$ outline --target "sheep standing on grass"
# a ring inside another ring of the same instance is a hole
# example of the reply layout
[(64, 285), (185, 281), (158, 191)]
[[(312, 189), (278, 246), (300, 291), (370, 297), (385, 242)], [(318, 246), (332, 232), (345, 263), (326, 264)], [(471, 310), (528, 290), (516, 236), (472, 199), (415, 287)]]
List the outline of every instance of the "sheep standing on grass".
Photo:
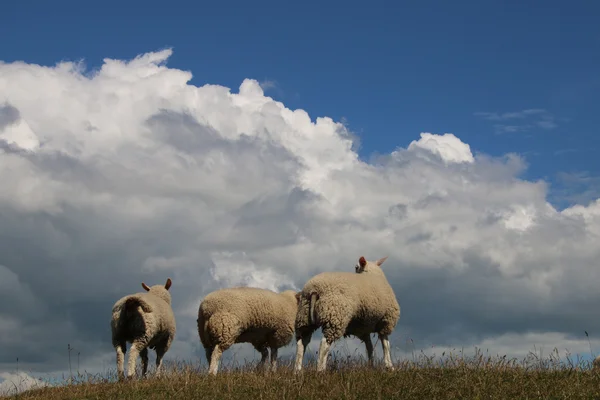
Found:
[(149, 287), (142, 281), (142, 287), (147, 291), (126, 296), (118, 300), (113, 307), (111, 324), (113, 345), (116, 351), (117, 371), (120, 380), (124, 378), (124, 358), (126, 351), (126, 342), (130, 342), (131, 346), (127, 369), (128, 379), (135, 374), (136, 359), (139, 354), (142, 360), (142, 375), (146, 375), (148, 364), (148, 347), (156, 351), (156, 374), (160, 375), (161, 366), (163, 357), (170, 347), (176, 332), (176, 324), (171, 305), (171, 296), (169, 292), (172, 283), (170, 277), (164, 285), (156, 285)]
[(295, 324), (297, 347), (295, 370), (301, 371), (305, 351), (314, 331), (321, 326), (323, 334), (319, 349), (317, 371), (325, 370), (328, 354), (333, 342), (343, 337), (354, 335), (365, 343), (369, 363), (373, 365), (373, 347), (370, 334), (374, 332), (378, 334), (382, 344), (385, 366), (393, 370), (390, 351), (389, 337), (398, 322), (400, 315), (400, 308), (394, 293), (383, 272), (381, 266), (387, 257), (382, 258), (374, 262), (366, 261), (364, 257), (360, 257), (355, 273), (347, 272), (325, 272), (317, 275), (310, 279), (298, 295), (298, 310)]
[(210, 374), (216, 375), (222, 353), (235, 343), (250, 343), (262, 356), (259, 366), (264, 368), (270, 349), (271, 363), (271, 369), (275, 372), (278, 349), (287, 345), (293, 339), (297, 305), (296, 292), (291, 290), (278, 293), (265, 289), (246, 287), (237, 287), (214, 291), (204, 298), (199, 307), (197, 323), (200, 339), (205, 349)]

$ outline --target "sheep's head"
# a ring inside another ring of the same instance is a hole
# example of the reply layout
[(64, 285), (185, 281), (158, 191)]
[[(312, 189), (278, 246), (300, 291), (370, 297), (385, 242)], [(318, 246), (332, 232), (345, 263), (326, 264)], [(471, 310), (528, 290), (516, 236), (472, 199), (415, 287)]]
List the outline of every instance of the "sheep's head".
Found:
[(381, 266), (388, 257), (384, 257), (374, 262), (372, 261), (367, 261), (364, 256), (361, 256), (358, 261), (355, 268), (356, 273), (375, 272), (382, 272)]
[(171, 279), (169, 277), (164, 285), (154, 285), (150, 287), (143, 282), (142, 281), (142, 286), (145, 290), (154, 295), (159, 297), (169, 304), (171, 304), (171, 296), (169, 292), (169, 288), (171, 287), (172, 283)]

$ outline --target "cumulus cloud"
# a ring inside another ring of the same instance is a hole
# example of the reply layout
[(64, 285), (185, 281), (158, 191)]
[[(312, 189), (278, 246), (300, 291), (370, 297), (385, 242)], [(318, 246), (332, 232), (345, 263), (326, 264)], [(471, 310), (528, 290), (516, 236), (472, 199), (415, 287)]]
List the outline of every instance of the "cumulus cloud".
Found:
[(421, 137), (367, 163), (355, 153), (355, 135), (342, 124), (326, 117), (311, 118), (304, 110), (293, 110), (265, 95), (258, 81), (245, 79), (236, 92), (218, 85), (190, 86), (191, 73), (166, 66), (171, 50), (167, 49), (126, 60), (107, 60), (92, 74), (84, 65), (64, 62), (50, 67), (21, 62), (0, 63), (0, 248), (0, 362), (0, 370), (11, 371), (18, 356), (23, 367), (40, 372), (64, 370), (67, 343), (80, 351), (82, 365), (113, 363), (109, 324), (111, 306), (120, 296), (141, 290), (140, 282), (155, 284), (173, 278), (172, 295), (178, 326), (177, 338), (167, 359), (202, 359), (195, 323), (197, 308), (202, 297), (214, 289), (232, 285), (253, 285), (278, 290), (301, 287), (309, 277), (324, 270), (352, 270), (360, 255), (373, 259), (389, 255), (384, 267), (402, 307), (401, 319), (392, 341), (398, 348), (409, 338), (426, 346), (467, 346), (482, 344), (512, 352), (507, 340), (526, 341), (533, 333), (548, 343), (580, 336), (585, 328), (595, 338), (600, 330), (600, 324), (594, 316), (600, 296), (597, 290), (600, 222), (597, 203), (559, 211), (548, 202), (547, 183), (520, 179), (527, 164), (514, 153), (497, 158), (475, 153), (456, 134), (421, 133)]
[(415, 150), (418, 148), (425, 150), (425, 154), (429, 153), (439, 157), (444, 161), (457, 163), (464, 162), (473, 163), (474, 159), (469, 145), (464, 143), (453, 134), (436, 135), (429, 133), (421, 133), (421, 138), (417, 141), (413, 141), (408, 145), (408, 150)]

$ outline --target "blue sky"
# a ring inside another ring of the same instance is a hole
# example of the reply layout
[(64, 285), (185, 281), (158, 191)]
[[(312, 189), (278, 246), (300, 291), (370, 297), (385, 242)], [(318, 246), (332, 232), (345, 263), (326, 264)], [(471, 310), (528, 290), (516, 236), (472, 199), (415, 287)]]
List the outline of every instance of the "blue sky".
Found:
[[(597, 132), (600, 97), (600, 3), (588, 1), (558, 2), (464, 1), (459, 4), (444, 1), (343, 3), (339, 2), (317, 2), (287, 3), (270, 1), (252, 2), (131, 1), (75, 2), (12, 1), (3, 3), (0, 22), (0, 59), (8, 62), (16, 60), (45, 64), (84, 58), (89, 68), (100, 65), (104, 57), (128, 59), (145, 52), (172, 46), (174, 53), (168, 65), (194, 72), (193, 84), (221, 84), (236, 90), (245, 77), (276, 83), (266, 93), (290, 107), (306, 109), (312, 117), (323, 116), (346, 120), (350, 129), (361, 136), (360, 156), (367, 157), (375, 152), (387, 153), (418, 138), (419, 132), (452, 132), (477, 151), (498, 155), (513, 151), (523, 154), (529, 163), (526, 178), (545, 178), (558, 186), (550, 198), (559, 206), (569, 203), (568, 193), (584, 193), (576, 199), (585, 203), (598, 193), (600, 166), (594, 156), (600, 145)], [(570, 173), (565, 179), (556, 179), (559, 172)]]

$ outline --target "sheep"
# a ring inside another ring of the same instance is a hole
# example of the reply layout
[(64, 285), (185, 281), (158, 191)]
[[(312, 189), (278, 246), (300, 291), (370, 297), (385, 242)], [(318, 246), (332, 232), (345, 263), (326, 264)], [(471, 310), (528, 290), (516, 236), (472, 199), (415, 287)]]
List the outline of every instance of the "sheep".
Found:
[(355, 336), (365, 343), (369, 364), (373, 366), (373, 347), (370, 334), (376, 332), (382, 344), (385, 368), (394, 369), (391, 361), (389, 337), (398, 322), (400, 315), (400, 308), (394, 293), (383, 272), (381, 266), (387, 257), (382, 258), (374, 262), (367, 261), (361, 256), (354, 272), (323, 272), (310, 279), (298, 294), (298, 308), (295, 326), (297, 345), (295, 372), (301, 371), (305, 351), (314, 331), (321, 326), (323, 334), (318, 356), (317, 371), (325, 371), (326, 361), (332, 344), (341, 337)]
[(278, 349), (287, 345), (292, 341), (294, 334), (294, 326), (297, 308), (297, 299), (295, 290), (288, 290), (278, 293), (269, 290), (251, 287), (235, 287), (215, 291), (207, 295), (200, 304), (198, 314), (197, 324), (200, 340), (205, 349), (206, 357), (209, 367), (209, 374), (216, 375), (222, 354), (235, 343), (250, 343), (262, 356), (259, 367), (264, 368), (270, 350), (270, 367), (272, 371), (276, 370)]
[(164, 285), (154, 285), (149, 287), (142, 281), (142, 287), (147, 291), (122, 297), (113, 305), (111, 322), (112, 338), (112, 344), (116, 351), (117, 370), (119, 380), (124, 379), (124, 358), (126, 351), (126, 341), (131, 343), (130, 353), (127, 367), (128, 371), (127, 377), (131, 378), (135, 374), (136, 360), (139, 353), (142, 360), (142, 376), (146, 375), (148, 364), (148, 347), (156, 351), (156, 376), (160, 375), (163, 357), (170, 347), (176, 333), (176, 324), (174, 314), (171, 305), (171, 296), (169, 290), (173, 281), (169, 277)]

